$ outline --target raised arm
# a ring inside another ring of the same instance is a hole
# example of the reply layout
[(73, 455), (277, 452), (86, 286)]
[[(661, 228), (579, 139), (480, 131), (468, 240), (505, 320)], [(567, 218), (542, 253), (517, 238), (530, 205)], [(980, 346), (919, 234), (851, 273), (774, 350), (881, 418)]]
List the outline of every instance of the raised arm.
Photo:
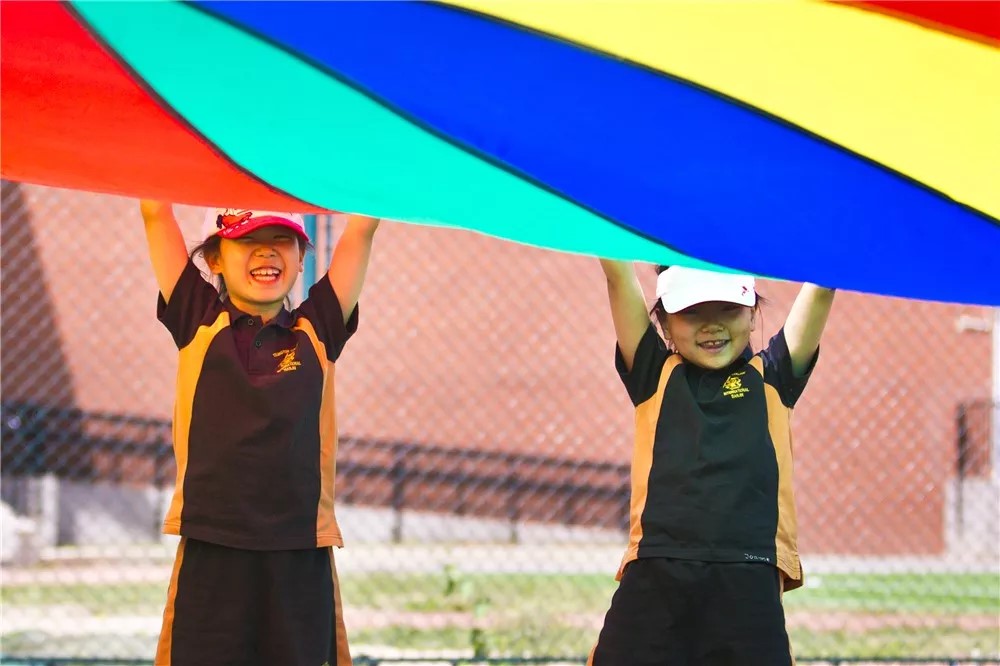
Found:
[(140, 208), (144, 223), (150, 259), (157, 283), (165, 301), (169, 302), (173, 290), (188, 261), (188, 256), (183, 236), (174, 215), (171, 203), (148, 200), (140, 200)]
[(821, 336), (827, 321), (833, 302), (835, 290), (818, 286), (810, 283), (804, 283), (793, 304), (784, 327), (784, 332), (790, 355), (793, 371), (796, 376), (802, 376), (811, 362), (819, 346)]
[(612, 317), (619, 347), (625, 362), (626, 368), (631, 371), (638, 345), (650, 324), (650, 320), (646, 308), (643, 294), (632, 263), (605, 259), (600, 259), (607, 281), (607, 285)]
[(347, 215), (347, 226), (340, 238), (335, 249), (328, 272), (330, 281), (341, 304), (345, 323), (348, 321), (359, 300), (368, 266), (374, 235), (379, 225), (380, 219), (361, 215)]

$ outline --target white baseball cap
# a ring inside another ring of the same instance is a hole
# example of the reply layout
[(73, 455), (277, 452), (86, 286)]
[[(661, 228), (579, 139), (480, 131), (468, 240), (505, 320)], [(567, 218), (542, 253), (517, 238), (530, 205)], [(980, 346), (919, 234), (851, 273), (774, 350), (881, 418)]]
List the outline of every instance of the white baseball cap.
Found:
[(714, 301), (730, 302), (750, 307), (756, 305), (755, 279), (750, 275), (722, 273), (678, 266), (671, 266), (658, 275), (656, 289), (656, 295), (669, 315), (677, 313), (695, 304)]
[(276, 225), (285, 227), (295, 232), (299, 237), (308, 243), (309, 239), (305, 229), (302, 214), (280, 211), (270, 211), (228, 208), (207, 209), (204, 222), (203, 238), (207, 239), (213, 235), (217, 235), (223, 238), (232, 239), (239, 238), (263, 226)]

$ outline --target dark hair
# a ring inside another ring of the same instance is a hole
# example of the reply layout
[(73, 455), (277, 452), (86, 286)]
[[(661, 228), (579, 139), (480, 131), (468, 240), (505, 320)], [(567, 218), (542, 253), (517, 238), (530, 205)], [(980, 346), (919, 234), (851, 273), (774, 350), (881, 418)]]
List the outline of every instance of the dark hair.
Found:
[[(221, 237), (217, 234), (213, 234), (193, 248), (190, 252), (189, 257), (193, 260), (200, 255), (207, 263), (210, 257), (219, 257), (221, 250)], [(220, 300), (226, 300), (228, 297), (228, 290), (226, 286), (224, 277), (220, 274), (213, 277), (213, 282), (219, 293)], [(304, 252), (315, 249), (311, 242), (300, 237), (300, 249)], [(290, 308), (290, 300), (286, 297), (286, 306)]]
[[(199, 255), (208, 263), (210, 257), (217, 257), (220, 255), (221, 241), (221, 237), (216, 234), (213, 234), (200, 243), (191, 250), (189, 256), (192, 261)], [(220, 299), (225, 301), (228, 297), (228, 291), (223, 276), (221, 275), (215, 275), (212, 279), (215, 285), (218, 290)]]

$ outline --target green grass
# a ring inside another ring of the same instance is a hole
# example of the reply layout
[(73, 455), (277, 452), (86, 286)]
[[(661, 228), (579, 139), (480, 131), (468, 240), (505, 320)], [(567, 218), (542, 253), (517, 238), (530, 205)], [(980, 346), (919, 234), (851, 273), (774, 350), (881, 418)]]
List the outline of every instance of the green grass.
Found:
[(806, 587), (786, 595), (785, 603), (787, 610), (837, 610), (883, 612), (910, 612), (952, 614), (957, 613), (1000, 614), (1000, 576), (993, 574), (871, 574), (864, 575), (836, 574), (832, 575), (817, 575), (806, 581)]
[(448, 570), (438, 574), (424, 574), (389, 576), (384, 574), (353, 577), (341, 580), (344, 604), (377, 609), (434, 612), (468, 610), (477, 603), (504, 608), (529, 608), (541, 606), (549, 613), (577, 613), (604, 610), (618, 584), (608, 575), (543, 574), (458, 574)]
[[(520, 574), (454, 574), (445, 572), (440, 574), (360, 576), (342, 580), (342, 593), (346, 604), (381, 609), (436, 611), (454, 610), (468, 604), (470, 596), (477, 596), (502, 605), (539, 603), (552, 612), (605, 611), (617, 584), (609, 576), (568, 574), (548, 575)], [(836, 574), (813, 576), (804, 588), (787, 594), (784, 602), (789, 611), (827, 611), (906, 612), (938, 614), (1000, 614), (1000, 576), (988, 574)]]
[(965, 656), (1000, 657), (1000, 637), (997, 630), (966, 631), (956, 626), (943, 626), (916, 630), (884, 629), (866, 631), (862, 634), (840, 631), (830, 631), (818, 632), (799, 629), (789, 632), (795, 655), (802, 658), (832, 656), (847, 658), (901, 657), (920, 658), (951, 656)]
[(98, 585), (76, 584), (0, 587), (0, 603), (7, 612), (16, 612), (18, 607), (37, 606), (72, 606), (85, 609), (91, 614), (98, 616), (132, 614), (142, 614), (150, 611), (159, 615), (166, 600), (167, 586), (165, 582), (153, 584), (108, 584)]
[[(567, 574), (474, 574), (443, 572), (435, 574), (392, 575), (382, 574), (348, 577), (341, 580), (345, 604), (358, 607), (391, 610), (442, 612), (468, 609), (477, 597), (481, 602), (501, 606), (539, 606), (552, 613), (604, 612), (617, 585), (610, 576)], [(1000, 614), (1000, 576), (985, 574), (889, 574), (867, 575), (837, 574), (816, 576), (809, 580), (806, 587), (785, 595), (785, 605), (790, 612), (810, 610), (824, 611), (913, 612), (939, 614)], [(107, 615), (148, 608), (160, 609), (166, 597), (166, 582), (150, 584), (68, 584), (8, 587), (0, 587), (0, 602), (6, 607), (71, 604), (84, 607), (93, 613)]]
[[(402, 625), (352, 632), (352, 641), (361, 644), (386, 645), (419, 650), (470, 649), (495, 654), (586, 654), (597, 635), (590, 623), (601, 620), (617, 584), (606, 575), (457, 574), (446, 572), (438, 575), (366, 576), (343, 581), (344, 603), (350, 607), (389, 611), (398, 610), (452, 614), (454, 625), (424, 629)], [(786, 607), (790, 615), (840, 612), (872, 619), (876, 628), (861, 631), (793, 629), (791, 633), (797, 655), (805, 656), (877, 657), (963, 655), (1000, 656), (1000, 629), (965, 630), (958, 622), (961, 616), (1000, 616), (1000, 577), (989, 575), (949, 575), (889, 574), (885, 575), (815, 575), (813, 585), (786, 595)], [(879, 617), (917, 617), (916, 627), (878, 627)]]
[[(386, 626), (349, 628), (354, 645), (380, 645), (428, 651), (460, 650), (497, 655), (586, 654), (595, 639), (599, 625), (617, 585), (609, 575), (467, 574), (448, 568), (435, 574), (349, 576), (341, 579), (344, 606), (361, 612), (398, 613), (400, 617)], [(995, 620), (1000, 614), (1000, 576), (985, 574), (966, 575), (912, 574), (856, 575), (840, 574), (812, 576), (807, 587), (785, 596), (793, 642), (798, 656), (888, 657), (901, 656), (1000, 656), (1000, 633)], [(48, 607), (50, 622), (59, 622), (60, 607), (84, 609), (93, 616), (159, 615), (166, 596), (166, 583), (98, 585), (66, 584), (0, 588), (0, 603), (9, 617), (22, 609)], [(830, 620), (830, 630), (817, 630), (815, 619), (832, 619), (834, 613), (865, 620), (837, 625), (840, 620)], [(35, 637), (8, 635), (3, 637), (6, 648), (31, 642)], [(909, 622), (907, 627), (885, 626), (901, 617)], [(974, 620), (971, 628), (961, 620)], [(811, 623), (798, 621), (811, 616)]]

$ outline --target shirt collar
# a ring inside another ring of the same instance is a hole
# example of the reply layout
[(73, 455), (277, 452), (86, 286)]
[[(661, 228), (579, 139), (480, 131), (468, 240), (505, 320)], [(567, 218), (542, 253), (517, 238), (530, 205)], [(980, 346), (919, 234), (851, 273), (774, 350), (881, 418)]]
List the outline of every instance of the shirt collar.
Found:
[[(280, 312), (266, 325), (276, 325), (287, 329), (291, 329), (295, 323), (295, 318), (291, 312), (283, 306)], [(239, 322), (246, 318), (250, 318), (251, 315), (239, 309), (227, 298), (224, 302), (225, 309), (229, 312), (230, 316), (231, 325), (235, 326)]]
[(288, 329), (292, 328), (295, 322), (295, 317), (289, 310), (283, 307), (282, 309), (271, 323), (282, 327)]

